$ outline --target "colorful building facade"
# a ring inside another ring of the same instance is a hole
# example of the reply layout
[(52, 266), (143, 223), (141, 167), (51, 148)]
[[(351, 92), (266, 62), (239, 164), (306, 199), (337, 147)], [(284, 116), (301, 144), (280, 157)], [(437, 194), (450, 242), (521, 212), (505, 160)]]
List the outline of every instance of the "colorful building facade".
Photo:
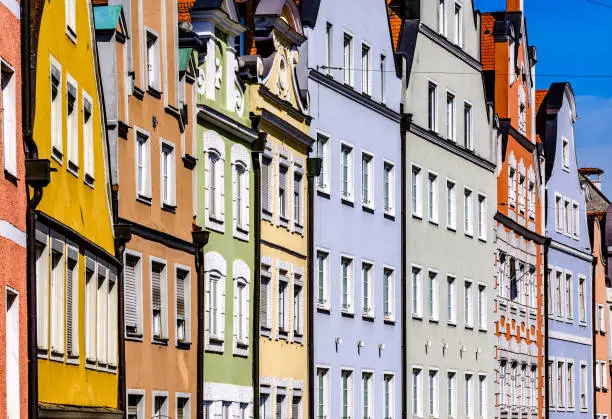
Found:
[(253, 40), (249, 66), (257, 73), (261, 72), (261, 82), (250, 86), (250, 109), (259, 130), (266, 135), (266, 143), (262, 150), (260, 192), (261, 254), (258, 283), (259, 338), (258, 385), (255, 390), (258, 396), (257, 417), (286, 417), (307, 418), (313, 415), (308, 409), (309, 385), (309, 367), (308, 348), (309, 336), (308, 301), (309, 274), (308, 267), (309, 201), (307, 157), (311, 146), (309, 104), (305, 83), (304, 69), (299, 49), (305, 39), (298, 8), (293, 0), (260, 0), (250, 9), (246, 17), (252, 29), (247, 38)]
[(13, 1), (0, 1), (0, 20), (3, 24), (3, 36), (0, 40), (0, 151), (2, 158), (1, 163), (0, 196), (4, 204), (0, 210), (0, 349), (0, 416), (11, 418), (27, 417), (28, 407), (28, 357), (27, 324), (28, 306), (26, 290), (26, 222), (25, 163), (22, 136), (22, 115), (21, 88), (22, 84), (21, 65), (21, 37), (20, 33), (21, 17), (20, 3)]
[(608, 254), (606, 243), (606, 235), (607, 213), (610, 203), (601, 190), (601, 177), (603, 170), (596, 168), (579, 168), (581, 186), (585, 196), (588, 227), (593, 258), (592, 272), (593, 278), (593, 340), (594, 351), (593, 368), (591, 372), (594, 376), (594, 409), (596, 419), (604, 419), (612, 416), (612, 397), (608, 391), (610, 384), (610, 361), (612, 357), (612, 346), (610, 342), (610, 321), (612, 317), (612, 287), (607, 276)]
[(198, 165), (195, 182), (197, 223), (210, 232), (210, 240), (204, 256), (205, 323), (204, 346), (204, 417), (251, 417), (253, 410), (253, 343), (256, 338), (253, 328), (254, 295), (255, 217), (253, 201), (255, 190), (255, 168), (252, 156), (252, 149), (258, 133), (250, 128), (248, 87), (239, 73), (242, 68), (236, 47), (245, 28), (241, 23), (234, 0), (184, 2), (186, 8), (191, 3), (190, 22), (202, 46), (197, 63), (197, 129), (195, 138), (196, 156), (202, 164)]
[(535, 71), (536, 49), (528, 44), (522, 1), (508, 0), (506, 11), (483, 14), (481, 29), (481, 57), (488, 101), (492, 103), (499, 118), (499, 132), (495, 146), (497, 166), (497, 210), (494, 214), (497, 250), (495, 268), (497, 277), (494, 304), (496, 376), (494, 390), (496, 398), (495, 417), (545, 417), (543, 388), (544, 330), (542, 306), (543, 302), (543, 282), (545, 207), (544, 184), (544, 156), (536, 142), (535, 123), (536, 110), (535, 95)]
[(110, 0), (105, 4), (97, 2), (94, 12), (107, 119), (114, 218), (117, 229), (116, 241), (124, 263), (123, 274), (122, 314), (125, 372), (124, 405), (128, 416), (194, 418), (200, 410), (198, 365), (200, 324), (198, 320), (200, 281), (198, 254), (205, 242), (199, 235), (191, 232), (199, 230), (194, 224), (195, 132), (194, 109), (196, 66), (192, 50), (181, 48), (181, 33), (177, 31), (179, 20), (176, 0), (163, 1), (155, 8), (146, 7), (142, 1)]
[[(452, 1), (412, 1), (405, 13), (405, 21), (399, 36), (398, 51), (405, 56), (404, 112), (412, 115), (406, 127), (405, 177), (406, 211), (405, 255), (406, 301), (406, 398), (407, 414), (416, 417), (486, 417), (495, 415), (495, 383), (496, 379), (494, 311), (495, 281), (493, 270), (495, 251), (495, 224), (492, 220), (496, 207), (495, 115), (486, 99), (480, 55), (480, 38), (481, 18), (471, 1), (458, 2)], [(455, 69), (447, 72), (438, 69)]]
[(317, 138), (310, 155), (322, 159), (322, 171), (315, 181), (314, 209), (313, 294), (310, 302), (314, 324), (313, 411), (310, 418), (339, 418), (356, 417), (397, 418), (402, 416), (402, 328), (404, 324), (402, 300), (402, 171), (400, 125), (401, 79), (394, 62), (394, 54), (385, 1), (322, 1), (316, 11), (304, 4), (305, 16), (308, 20), (307, 43), (308, 89), (311, 101), (312, 136)]
[[(104, 127), (103, 107), (99, 90), (99, 76), (93, 30), (93, 17), (90, 1), (59, 1), (42, 5), (39, 37), (36, 46), (36, 109), (33, 134), (39, 159), (48, 159), (54, 172), (36, 211), (35, 251), (36, 261), (36, 307), (36, 323), (38, 406), (38, 417), (76, 416), (81, 417), (120, 417), (122, 413), (119, 409), (119, 377), (118, 300), (120, 284), (117, 278), (121, 263), (115, 256), (109, 180), (107, 173), (108, 152)], [(30, 188), (30, 199), (36, 198)]]
[[(588, 230), (584, 192), (580, 184), (577, 165), (576, 148), (573, 128), (577, 117), (573, 91), (569, 83), (552, 83), (548, 91), (538, 91), (538, 97), (543, 96), (537, 115), (537, 130), (543, 144), (546, 161), (546, 236), (549, 241), (547, 248), (545, 287), (546, 293), (544, 306), (547, 311), (546, 346), (546, 365), (548, 398), (548, 417), (552, 418), (592, 416), (594, 403), (592, 381), (593, 362), (592, 297), (592, 256)], [(607, 371), (607, 357), (598, 364), (597, 370), (603, 369)], [(601, 387), (603, 383), (596, 381), (596, 388)], [(598, 307), (603, 315), (604, 305)]]

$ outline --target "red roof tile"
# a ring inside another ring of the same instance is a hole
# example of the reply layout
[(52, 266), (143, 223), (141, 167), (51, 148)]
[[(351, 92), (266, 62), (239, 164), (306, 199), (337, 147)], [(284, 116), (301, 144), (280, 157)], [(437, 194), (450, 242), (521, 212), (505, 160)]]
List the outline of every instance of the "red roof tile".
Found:
[(495, 45), (493, 35), (493, 27), (496, 19), (491, 14), (483, 14), (481, 20), (481, 61), (483, 66), (483, 70), (495, 70)]
[(190, 8), (192, 7), (195, 2), (195, 0), (178, 0), (178, 18), (179, 22), (183, 22), (186, 21), (190, 22)]
[(545, 90), (536, 90), (535, 96), (536, 102), (536, 113), (538, 109), (539, 111), (540, 106), (544, 100), (547, 94), (548, 94), (548, 90), (547, 89)]
[(402, 23), (402, 20), (399, 15), (399, 4), (394, 0), (387, 0), (387, 6), (388, 16), (392, 39), (394, 50), (398, 51), (397, 50)]

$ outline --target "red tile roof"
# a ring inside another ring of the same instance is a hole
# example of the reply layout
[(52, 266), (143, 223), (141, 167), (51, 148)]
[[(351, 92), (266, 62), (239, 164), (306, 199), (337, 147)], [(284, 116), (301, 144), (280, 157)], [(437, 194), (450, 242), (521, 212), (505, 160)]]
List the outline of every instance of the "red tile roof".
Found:
[(179, 22), (183, 22), (186, 21), (190, 22), (190, 8), (192, 7), (195, 2), (195, 0), (178, 0), (178, 18)]
[(398, 51), (397, 50), (399, 38), (400, 33), (402, 24), (402, 20), (399, 15), (399, 5), (396, 0), (387, 0), (387, 6), (388, 16), (392, 39), (394, 50)]
[(542, 89), (544, 90), (536, 90), (535, 96), (536, 102), (536, 113), (538, 109), (539, 111), (540, 106), (544, 100), (547, 94), (548, 94), (548, 90), (546, 89), (547, 90)]
[(483, 66), (483, 70), (495, 70), (495, 44), (492, 32), (493, 32), (493, 27), (496, 20), (491, 14), (483, 14), (481, 20), (481, 61)]

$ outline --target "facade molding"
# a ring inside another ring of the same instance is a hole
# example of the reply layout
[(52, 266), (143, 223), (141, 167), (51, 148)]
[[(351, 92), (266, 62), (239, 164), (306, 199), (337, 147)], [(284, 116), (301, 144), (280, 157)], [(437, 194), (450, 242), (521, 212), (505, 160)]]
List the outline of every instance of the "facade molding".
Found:
[(11, 13), (13, 13), (16, 18), (19, 19), (21, 18), (20, 8), (20, 4), (15, 0), (0, 0), (0, 4), (4, 5)]
[(204, 401), (216, 401), (221, 400), (225, 401), (249, 404), (253, 402), (253, 388), (249, 386), (241, 386), (223, 383), (218, 383), (204, 382)]
[(573, 334), (561, 332), (554, 330), (549, 330), (548, 334), (548, 338), (551, 339), (561, 340), (573, 343), (590, 346), (592, 345), (592, 339), (587, 337), (580, 336)]
[(26, 233), (22, 231), (7, 221), (5, 220), (0, 220), (0, 237), (3, 237), (24, 248), (26, 248), (27, 241), (26, 237)]
[(593, 256), (590, 254), (581, 251), (551, 239), (550, 248), (554, 249), (583, 260), (589, 262), (593, 262)]
[(452, 43), (446, 38), (440, 35), (426, 25), (421, 23), (419, 26), (419, 32), (432, 41), (471, 67), (478, 72), (482, 72), (482, 65), (479, 61), (468, 54), (463, 50)]
[(240, 123), (235, 120), (224, 115), (218, 111), (206, 105), (198, 104), (197, 116), (199, 121), (207, 122), (211, 124), (225, 132), (251, 144), (258, 138), (258, 132)]

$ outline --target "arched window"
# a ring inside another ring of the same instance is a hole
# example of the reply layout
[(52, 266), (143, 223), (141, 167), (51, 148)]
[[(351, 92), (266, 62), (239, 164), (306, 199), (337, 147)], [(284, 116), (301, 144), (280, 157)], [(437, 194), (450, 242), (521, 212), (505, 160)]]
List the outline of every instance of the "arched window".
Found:
[(250, 155), (247, 149), (243, 146), (239, 144), (234, 144), (231, 150), (232, 172), (233, 196), (233, 233), (234, 237), (248, 241), (250, 228)]
[(235, 354), (244, 355), (248, 355), (250, 328), (250, 281), (251, 271), (247, 264), (242, 260), (235, 260), (232, 267), (233, 283), (233, 350)]
[(225, 210), (224, 201), (224, 175), (225, 153), (225, 143), (219, 134), (214, 131), (207, 131), (204, 135), (205, 173), (205, 226), (216, 231), (224, 231)]
[(225, 332), (225, 304), (227, 265), (223, 256), (216, 252), (212, 251), (206, 254), (204, 259), (205, 271), (205, 314), (206, 350), (219, 352), (223, 352), (224, 348)]

